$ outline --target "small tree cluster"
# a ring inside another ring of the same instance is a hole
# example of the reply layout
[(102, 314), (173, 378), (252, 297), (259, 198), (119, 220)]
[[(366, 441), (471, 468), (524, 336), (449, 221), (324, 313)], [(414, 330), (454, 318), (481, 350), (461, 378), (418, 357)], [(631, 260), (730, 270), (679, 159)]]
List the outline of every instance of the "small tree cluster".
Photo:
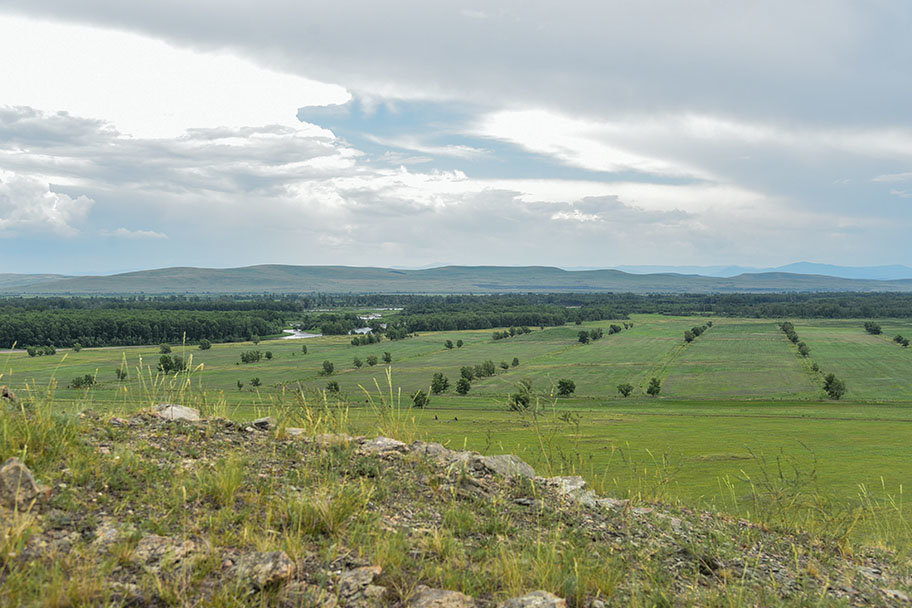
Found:
[(259, 350), (241, 351), (240, 358), (241, 363), (248, 364), (259, 362), (262, 358), (263, 354)]
[(511, 327), (507, 330), (501, 331), (497, 331), (493, 332), (492, 336), (494, 340), (498, 340), (505, 339), (518, 335), (526, 334), (531, 333), (532, 330), (529, 327), (523, 326), (521, 327)]
[(893, 341), (903, 347), (909, 347), (910, 343), (909, 339), (904, 337), (898, 334), (893, 338)]
[(422, 390), (419, 390), (411, 395), (412, 405), (416, 408), (424, 408), (428, 406), (430, 402), (430, 399), (428, 393)]
[(869, 321), (864, 323), (864, 329), (870, 334), (875, 335), (879, 335), (882, 333), (882, 329), (880, 325), (874, 322)]
[(125, 381), (128, 377), (128, 373), (126, 367), (122, 366), (123, 367), (115, 368), (115, 375), (118, 381)]
[(831, 399), (838, 400), (845, 394), (846, 388), (845, 383), (839, 379), (832, 373), (826, 375), (824, 382), (824, 390)]
[(660, 393), (661, 389), (661, 381), (656, 377), (652, 377), (649, 382), (646, 391), (647, 395), (656, 396)]
[(568, 379), (560, 379), (557, 384), (557, 392), (558, 396), (565, 397), (569, 396), (575, 392), (575, 384), (572, 380)]
[(79, 389), (92, 387), (97, 382), (94, 376), (90, 374), (86, 374), (83, 376), (78, 376), (71, 380), (69, 387), (75, 389)]
[[(608, 335), (619, 333), (622, 331), (622, 327), (619, 325), (615, 324), (611, 324), (608, 331)], [(627, 325), (625, 322), (624, 327), (625, 329)]]
[(685, 342), (692, 342), (695, 338), (701, 336), (711, 325), (711, 321), (710, 323), (699, 326), (695, 326), (688, 330), (684, 331), (684, 338)]
[(799, 342), (799, 338), (797, 333), (792, 323), (787, 321), (779, 324), (780, 328), (784, 332), (786, 336), (793, 344), (797, 344)]
[(406, 327), (388, 327), (386, 330), (386, 335), (389, 340), (401, 340), (409, 337), (410, 335)]
[(186, 370), (187, 364), (180, 355), (170, 355), (164, 354), (160, 356), (158, 368), (162, 372), (166, 374), (180, 372)]
[(353, 337), (350, 343), (354, 346), (361, 346), (365, 345), (378, 343), (382, 341), (382, 336), (378, 334), (370, 333), (365, 334), (361, 334)]
[(56, 354), (56, 348), (51, 345), (46, 346), (31, 346), (26, 349), (27, 352), (30, 357), (42, 356), (47, 355), (52, 355)]
[(433, 394), (440, 394), (446, 392), (449, 387), (449, 380), (443, 373), (438, 372), (433, 375), (430, 388)]

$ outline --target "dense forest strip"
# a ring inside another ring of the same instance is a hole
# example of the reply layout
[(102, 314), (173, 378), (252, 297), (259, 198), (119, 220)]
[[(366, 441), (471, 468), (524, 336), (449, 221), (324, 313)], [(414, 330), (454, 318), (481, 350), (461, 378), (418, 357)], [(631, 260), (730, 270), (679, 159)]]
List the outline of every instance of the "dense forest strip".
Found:
[[(692, 315), (757, 318), (912, 318), (912, 294), (875, 293), (815, 294), (789, 294), (690, 294), (668, 295), (605, 294), (539, 294), (470, 296), (318, 295), (314, 296), (274, 295), (247, 297), (72, 297), (0, 298), (0, 347), (18, 346), (122, 346), (170, 342), (207, 340), (221, 342), (280, 333), (289, 324), (331, 335), (345, 334), (365, 325), (393, 340), (416, 332), (521, 327), (546, 327), (591, 321), (627, 319), (632, 314)], [(381, 318), (364, 320), (353, 310), (384, 309)]]

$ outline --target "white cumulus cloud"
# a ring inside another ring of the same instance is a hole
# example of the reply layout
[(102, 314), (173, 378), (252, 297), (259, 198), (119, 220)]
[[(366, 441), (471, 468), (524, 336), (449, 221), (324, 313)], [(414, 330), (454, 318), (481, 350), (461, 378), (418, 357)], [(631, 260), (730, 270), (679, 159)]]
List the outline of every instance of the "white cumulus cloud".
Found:
[(19, 175), (6, 171), (0, 171), (0, 234), (22, 231), (51, 232), (63, 235), (72, 235), (78, 232), (76, 225), (85, 219), (94, 203), (92, 199), (85, 196), (72, 197), (52, 191), (48, 183), (36, 177)]

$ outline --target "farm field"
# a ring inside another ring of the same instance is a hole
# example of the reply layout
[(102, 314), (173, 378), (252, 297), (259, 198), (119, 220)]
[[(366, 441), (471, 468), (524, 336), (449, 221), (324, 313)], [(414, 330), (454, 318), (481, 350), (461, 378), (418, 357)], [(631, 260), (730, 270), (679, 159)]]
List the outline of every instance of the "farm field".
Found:
[[(185, 402), (243, 420), (267, 414), (272, 407), (296, 407), (299, 391), (310, 405), (324, 400), (320, 392), (330, 381), (338, 382), (341, 392), (328, 400), (345, 402), (353, 429), (370, 435), (385, 431), (375, 409), (365, 404), (367, 390), (375, 402), (388, 391), (385, 364), (355, 368), (352, 358), (391, 353), (394, 396), (405, 408), (413, 391), (428, 388), (433, 373), (442, 372), (451, 380), (447, 394), (432, 396), (428, 409), (403, 412), (400, 422), (410, 435), (489, 453), (510, 452), (520, 455), (542, 472), (583, 475), (600, 490), (616, 496), (643, 495), (749, 515), (755, 507), (750, 498), (771, 474), (770, 492), (787, 486), (855, 505), (863, 488), (876, 498), (901, 497), (901, 488), (912, 486), (912, 352), (891, 342), (896, 332), (912, 336), (912, 325), (899, 321), (882, 321), (883, 335), (865, 334), (862, 320), (793, 321), (799, 336), (812, 350), (805, 360), (771, 319), (712, 318), (713, 325), (688, 345), (683, 340), (684, 330), (707, 322), (708, 318), (633, 315), (631, 328), (584, 345), (576, 340), (580, 329), (608, 328), (608, 321), (543, 329), (497, 341), (490, 330), (424, 333), (404, 340), (354, 347), (345, 336), (213, 345), (210, 351), (173, 346), (174, 354), (192, 357), (192, 372), (165, 377), (152, 370), (160, 356), (158, 347), (83, 349), (80, 353), (62, 350), (53, 356), (31, 357), (19, 352), (0, 354), (0, 381), (23, 396), (103, 410), (111, 406), (138, 408), (164, 401)], [(529, 380), (546, 405), (540, 416), (510, 411), (507, 398), (520, 380)], [(496, 376), (473, 381), (468, 396), (454, 394), (460, 368), (487, 360), (498, 363)], [(848, 390), (842, 401), (828, 401), (820, 387), (824, 372), (844, 378)], [(561, 377), (575, 381), (576, 393), (570, 398), (549, 398), (548, 391)], [(241, 352), (254, 349), (274, 354), (272, 359), (250, 364), (239, 363)], [(890, 526), (903, 526), (912, 513), (905, 504), (889, 512)], [(71, 378), (97, 374), (97, 385), (90, 389), (67, 388)], [(655, 375), (664, 383), (659, 398), (645, 397), (645, 384)], [(633, 384), (634, 394), (625, 400), (615, 389), (620, 382)], [(114, 373), (125, 361), (129, 379), (118, 382)], [(323, 360), (334, 364), (332, 377), (321, 375)], [(462, 348), (445, 349), (445, 340), (463, 340)]]

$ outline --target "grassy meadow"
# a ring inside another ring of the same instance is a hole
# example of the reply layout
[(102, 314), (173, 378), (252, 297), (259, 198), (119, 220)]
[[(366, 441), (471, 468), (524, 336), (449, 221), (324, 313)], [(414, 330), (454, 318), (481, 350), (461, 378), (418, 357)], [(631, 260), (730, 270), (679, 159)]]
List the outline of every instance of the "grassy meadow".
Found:
[[(158, 347), (85, 349), (32, 358), (21, 352), (0, 354), (0, 382), (26, 398), (97, 409), (146, 406), (164, 401), (185, 402), (245, 420), (302, 402), (344, 401), (353, 430), (371, 435), (385, 430), (372, 406), (382, 397), (400, 404), (399, 420), (414, 436), (489, 453), (513, 451), (544, 473), (582, 474), (599, 489), (611, 495), (662, 499), (754, 517), (779, 499), (801, 504), (801, 517), (818, 517), (824, 504), (829, 518), (849, 517), (860, 508), (889, 514), (857, 524), (851, 532), (888, 545), (909, 537), (910, 508), (902, 502), (902, 488), (912, 485), (912, 352), (891, 342), (894, 334), (912, 335), (912, 323), (885, 320), (883, 336), (865, 334), (862, 320), (793, 321), (800, 337), (812, 349), (809, 358), (801, 357), (772, 319), (713, 318), (714, 326), (686, 345), (682, 332), (709, 319), (642, 315), (632, 317), (633, 328), (583, 345), (576, 338), (580, 329), (608, 328), (609, 321), (549, 328), (495, 342), (490, 330), (426, 333), (403, 340), (355, 347), (343, 336), (214, 345), (207, 351), (172, 344), (174, 353), (192, 359), (192, 371), (165, 378), (156, 372)], [(499, 365), (496, 376), (473, 381), (468, 396), (454, 394), (460, 368), (487, 360)], [(422, 410), (408, 409), (409, 393), (428, 387), (435, 372), (447, 375), (451, 387)], [(509, 411), (508, 397), (520, 380), (530, 380), (542, 407), (535, 413)], [(847, 393), (841, 401), (828, 401), (821, 389), (823, 374), (833, 372), (847, 383)], [(574, 380), (576, 393), (559, 399), (549, 393), (561, 378)], [(270, 351), (274, 357), (252, 364), (239, 363), (241, 351)], [(98, 377), (91, 389), (67, 388), (72, 379), (87, 374)], [(662, 380), (661, 396), (652, 399), (643, 393), (648, 380), (655, 376)], [(615, 388), (622, 382), (636, 387), (630, 398), (622, 398)], [(329, 381), (339, 382), (340, 397), (321, 394)], [(324, 360), (334, 364), (332, 377), (321, 375)], [(129, 378), (118, 381), (115, 372), (125, 362)], [(445, 340), (463, 340), (462, 348), (445, 349)], [(516, 357), (520, 365), (502, 370), (499, 364)], [(366, 365), (369, 354), (382, 360), (375, 367)], [(392, 366), (382, 364), (384, 351), (392, 355)], [(366, 362), (359, 370), (353, 364), (354, 356)], [(773, 502), (756, 500), (759, 495), (776, 498)], [(391, 367), (391, 388), (385, 373)]]

